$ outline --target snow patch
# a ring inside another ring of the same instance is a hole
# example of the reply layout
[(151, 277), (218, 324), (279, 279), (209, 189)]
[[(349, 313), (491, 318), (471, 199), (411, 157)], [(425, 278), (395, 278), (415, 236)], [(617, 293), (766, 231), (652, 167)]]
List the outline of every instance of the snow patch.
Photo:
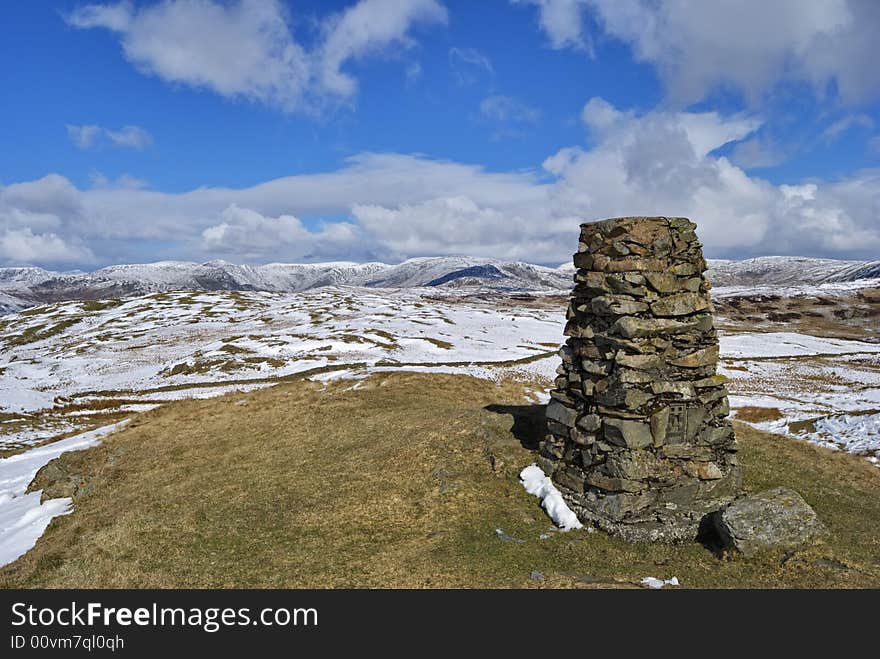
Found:
[(566, 504), (559, 490), (554, 486), (552, 482), (535, 463), (523, 469), (520, 475), (521, 481), (527, 492), (541, 499), (541, 505), (556, 525), (564, 531), (583, 528), (583, 526), (575, 514)]
[(661, 589), (667, 586), (680, 586), (677, 576), (670, 579), (664, 580), (653, 577), (646, 577), (641, 580), (641, 584), (646, 587), (652, 589)]
[(99, 443), (102, 438), (124, 425), (126, 420), (43, 446), (0, 460), (0, 566), (10, 563), (31, 549), (55, 516), (70, 513), (73, 501), (69, 498), (50, 499), (41, 504), (42, 490), (25, 494), (28, 486), (42, 467), (65, 452), (85, 449)]

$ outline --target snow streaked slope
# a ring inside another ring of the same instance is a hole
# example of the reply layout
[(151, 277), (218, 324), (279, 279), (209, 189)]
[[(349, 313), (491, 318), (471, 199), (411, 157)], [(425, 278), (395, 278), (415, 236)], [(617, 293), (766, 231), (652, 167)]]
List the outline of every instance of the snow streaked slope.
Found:
[(830, 282), (842, 282), (876, 278), (880, 277), (880, 261), (848, 261), (802, 257), (782, 256), (772, 256), (740, 260), (709, 260), (707, 276), (715, 287), (762, 285), (782, 286), (815, 285)]
[(539, 309), (509, 305), (501, 313), (496, 302), (464, 299), (450, 292), (441, 300), (434, 291), (430, 300), (417, 290), (330, 287), (294, 294), (247, 292), (161, 293), (95, 305), (78, 301), (48, 305), (5, 317), (0, 327), (0, 412), (25, 413), (54, 408), (56, 402), (97, 392), (130, 399), (144, 391), (188, 386), (215, 387), (233, 382), (255, 382), (320, 369), (395, 368), (402, 364), (432, 367), (438, 365), (469, 367), (524, 359), (553, 352), (561, 342), (565, 305)]
[(408, 288), (426, 286), (460, 287), (464, 285), (501, 290), (568, 290), (572, 284), (571, 272), (529, 264), (467, 257), (433, 257), (411, 259), (399, 264), (337, 262), (313, 264), (291, 264), (275, 263), (257, 266), (236, 265), (222, 261), (212, 261), (201, 264), (175, 261), (111, 266), (89, 273), (56, 273), (36, 268), (0, 268), (0, 293), (11, 297), (6, 307), (13, 310), (24, 305), (71, 300), (104, 299), (168, 291), (210, 291), (225, 290), (291, 293), (322, 287), (346, 285), (385, 288)]

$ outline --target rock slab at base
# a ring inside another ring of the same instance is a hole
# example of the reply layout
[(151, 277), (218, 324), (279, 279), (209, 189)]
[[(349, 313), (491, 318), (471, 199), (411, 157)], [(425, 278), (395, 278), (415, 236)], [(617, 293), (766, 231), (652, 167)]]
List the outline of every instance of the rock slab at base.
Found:
[(827, 536), (828, 532), (814, 511), (797, 492), (783, 487), (779, 487), (740, 498), (715, 516), (715, 524), (723, 544), (747, 556), (771, 549), (796, 549), (813, 543)]

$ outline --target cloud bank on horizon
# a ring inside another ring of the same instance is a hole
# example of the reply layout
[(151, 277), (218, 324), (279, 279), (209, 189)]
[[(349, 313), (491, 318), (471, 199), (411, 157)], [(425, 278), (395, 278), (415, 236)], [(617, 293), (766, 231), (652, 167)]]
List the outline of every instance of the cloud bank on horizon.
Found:
[[(684, 215), (696, 220), (708, 256), (800, 254), (842, 258), (876, 258), (880, 248), (880, 138), (875, 133), (880, 95), (880, 69), (872, 65), (873, 36), (880, 27), (880, 4), (866, 0), (691, 3), (595, 0), (517, 0), (496, 8), (528, 27), (535, 69), (563, 61), (573, 70), (612, 70), (607, 86), (573, 79), (564, 94), (551, 88), (538, 98), (515, 86), (521, 71), (506, 60), (506, 43), (454, 45), (463, 29), (487, 19), (469, 5), (435, 0), (358, 0), (328, 11), (295, 13), (298, 4), (269, 0), (165, 0), (142, 3), (73, 4), (58, 20), (73, 39), (111, 38), (102, 56), (117, 58), (116, 76), (154, 86), (174, 104), (190, 89), (203, 112), (231, 105), (273, 123), (276, 135), (291, 126), (355, 125), (357, 148), (341, 148), (337, 142), (310, 147), (337, 154), (336, 164), (242, 184), (230, 173), (226, 183), (163, 191), (150, 185), (137, 167), (174, 168), (173, 158), (163, 159), (161, 131), (118, 112), (84, 122), (59, 119), (60, 138), (82, 158), (125, 158), (110, 177), (76, 159), (34, 178), (0, 183), (0, 265), (93, 267), (119, 261), (222, 258), (242, 262), (403, 259), (416, 256), (458, 254), (558, 264), (569, 257), (579, 221), (634, 214)], [(531, 167), (503, 167), (475, 158), (460, 144), (461, 158), (418, 148), (404, 151), (357, 128), (359, 118), (378, 108), (418, 146), (420, 131), (435, 131), (438, 126), (417, 120), (420, 103), (458, 108), (455, 93), (474, 100), (457, 121), (485, 131), (486, 149), (531, 149), (537, 155)], [(624, 72), (647, 70), (657, 83), (656, 97), (612, 84)], [(397, 110), (374, 93), (393, 83), (415, 105)], [(567, 113), (559, 134), (550, 124)]]

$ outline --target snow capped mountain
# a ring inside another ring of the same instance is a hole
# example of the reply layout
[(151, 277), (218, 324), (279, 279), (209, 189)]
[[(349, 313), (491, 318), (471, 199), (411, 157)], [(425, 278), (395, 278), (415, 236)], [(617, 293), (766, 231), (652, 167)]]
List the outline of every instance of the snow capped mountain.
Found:
[(861, 262), (801, 257), (771, 256), (740, 260), (709, 260), (708, 278), (715, 287), (730, 286), (765, 285), (791, 286), (853, 281), (880, 277), (880, 261)]
[(480, 287), (501, 290), (565, 290), (572, 286), (571, 272), (523, 263), (464, 257), (426, 257), (411, 259), (398, 264), (338, 262), (311, 264), (293, 264), (273, 263), (259, 266), (237, 265), (218, 260), (201, 263), (168, 261), (146, 264), (113, 265), (90, 273), (58, 273), (36, 268), (0, 268), (0, 314), (34, 304), (82, 299), (100, 299), (175, 290), (215, 291), (219, 290), (295, 292), (326, 286), (343, 285), (383, 288), (442, 287)]
[[(571, 288), (574, 268), (569, 262), (553, 268), (524, 263), (471, 257), (423, 257), (410, 259), (399, 264), (339, 262), (308, 264), (272, 263), (258, 266), (238, 265), (219, 260), (202, 263), (167, 261), (145, 264), (114, 265), (90, 273), (76, 272), (59, 273), (31, 267), (0, 268), (0, 315), (36, 304), (70, 300), (101, 299), (145, 294), (163, 291), (262, 291), (288, 293), (336, 285), (382, 288), (436, 287), (461, 289), (476, 288), (504, 291), (566, 291)], [(778, 256), (741, 260), (709, 260), (708, 277), (714, 286), (792, 286), (853, 281), (880, 277), (880, 261), (865, 262)]]

